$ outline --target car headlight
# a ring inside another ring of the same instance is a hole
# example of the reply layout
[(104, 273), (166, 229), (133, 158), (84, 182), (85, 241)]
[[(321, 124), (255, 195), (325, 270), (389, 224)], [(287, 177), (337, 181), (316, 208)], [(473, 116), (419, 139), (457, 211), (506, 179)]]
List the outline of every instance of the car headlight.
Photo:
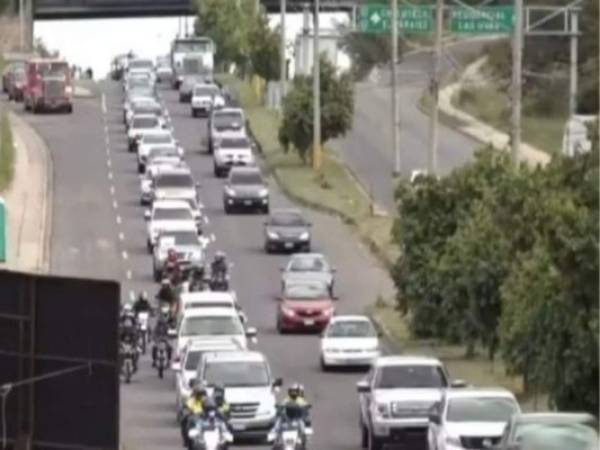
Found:
[(236, 194), (235, 190), (230, 187), (225, 187), (225, 191), (226, 195), (227, 195), (231, 197), (235, 197), (236, 195)]
[(289, 317), (294, 317), (296, 314), (294, 310), (292, 309), (286, 308), (282, 308), (282, 310), (283, 314)]
[(271, 239), (279, 239), (279, 235), (276, 233), (272, 231), (267, 231), (267, 236)]
[(461, 447), (462, 447), (462, 444), (459, 438), (454, 436), (447, 436), (446, 439), (446, 443), (452, 446)]
[(268, 189), (264, 188), (258, 192), (258, 194), (260, 197), (264, 197), (268, 196), (269, 192)]
[(385, 403), (376, 403), (374, 406), (373, 412), (376, 417), (386, 418), (390, 418), (389, 405)]
[(303, 232), (299, 237), (300, 240), (308, 240), (309, 238), (310, 237), (308, 232)]
[(323, 315), (328, 316), (332, 316), (335, 310), (333, 307), (332, 307), (323, 311)]

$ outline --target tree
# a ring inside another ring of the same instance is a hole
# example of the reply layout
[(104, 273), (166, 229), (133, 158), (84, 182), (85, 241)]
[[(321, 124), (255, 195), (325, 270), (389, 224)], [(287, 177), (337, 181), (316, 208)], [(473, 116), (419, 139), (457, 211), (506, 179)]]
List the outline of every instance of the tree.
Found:
[[(355, 80), (363, 80), (376, 67), (389, 64), (391, 52), (391, 44), (389, 36), (385, 35), (364, 33), (360, 32), (342, 30), (343, 36), (339, 46), (348, 53), (352, 63), (352, 75)], [(403, 43), (399, 38), (399, 54), (403, 48)]]
[(268, 81), (275, 80), (280, 77), (280, 49), (281, 43), (279, 34), (277, 30), (272, 30), (269, 26), (268, 19), (265, 14), (261, 14), (257, 18), (256, 22), (250, 31), (248, 36), (249, 42), (250, 53), (249, 57), (252, 65), (251, 69), (253, 73)]
[[(321, 144), (345, 134), (352, 124), (354, 105), (354, 95), (352, 82), (348, 74), (337, 75), (335, 68), (325, 57), (321, 56), (320, 69), (321, 122)], [(312, 76), (297, 76), (294, 80), (290, 91), (286, 96), (283, 103), (283, 119), (279, 131), (279, 141), (286, 151), (292, 146), (296, 149), (303, 162), (307, 163), (307, 156), (312, 140), (313, 125)]]

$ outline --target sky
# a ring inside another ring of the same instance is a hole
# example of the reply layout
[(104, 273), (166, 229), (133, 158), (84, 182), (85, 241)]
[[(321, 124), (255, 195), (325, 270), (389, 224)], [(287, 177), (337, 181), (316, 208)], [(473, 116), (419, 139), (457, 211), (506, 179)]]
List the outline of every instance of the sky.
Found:
[[(131, 50), (140, 56), (151, 57), (168, 54), (171, 40), (177, 35), (180, 20), (176, 17), (162, 18), (114, 19), (36, 21), (34, 25), (34, 38), (41, 38), (49, 49), (56, 50), (72, 64), (86, 68), (91, 67), (98, 76), (105, 76), (110, 69), (110, 63), (114, 56)], [(302, 28), (302, 14), (287, 14), (286, 19), (286, 39), (290, 45)], [(320, 26), (324, 29), (333, 28), (336, 23), (348, 21), (348, 15), (336, 13), (321, 13), (320, 18)], [(274, 15), (269, 18), (273, 27), (280, 23), (280, 15)], [(193, 17), (187, 19), (189, 32), (193, 31)]]

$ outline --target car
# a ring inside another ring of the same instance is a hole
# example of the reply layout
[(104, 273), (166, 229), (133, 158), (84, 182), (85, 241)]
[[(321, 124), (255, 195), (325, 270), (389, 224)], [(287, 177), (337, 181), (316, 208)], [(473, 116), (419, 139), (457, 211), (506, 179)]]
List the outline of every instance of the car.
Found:
[(228, 214), (238, 207), (257, 209), (265, 214), (269, 214), (269, 189), (261, 174), (260, 170), (256, 167), (234, 167), (231, 170), (223, 191), (223, 202), (225, 214)]
[(312, 225), (309, 221), (305, 219), (301, 211), (297, 209), (277, 209), (272, 211), (270, 216), (264, 225), (264, 248), (266, 253), (270, 253), (277, 250), (291, 250), (311, 252), (311, 229)]
[(216, 339), (211, 341), (199, 340), (193, 340), (189, 341), (182, 351), (180, 356), (173, 361), (171, 367), (175, 375), (176, 409), (178, 414), (191, 394), (192, 386), (196, 381), (199, 366), (202, 355), (207, 352), (224, 351), (232, 351), (239, 350), (240, 346), (234, 341), (227, 339), (220, 340)]
[(242, 349), (248, 349), (248, 340), (256, 341), (257, 332), (255, 328), (251, 328), (245, 329), (237, 312), (230, 308), (198, 308), (185, 311), (178, 324), (177, 332), (176, 355), (180, 355), (181, 351), (188, 342), (193, 339), (197, 341), (202, 340), (209, 342), (216, 339), (218, 340), (229, 339), (238, 343)]
[(135, 115), (148, 114), (154, 115), (160, 118), (166, 126), (169, 122), (168, 113), (157, 99), (150, 97), (134, 97), (131, 102), (125, 114), (125, 124), (128, 129), (130, 127), (131, 121)]
[(187, 230), (191, 228), (190, 224), (196, 227), (196, 221), (193, 216), (191, 208), (185, 201), (177, 200), (160, 200), (153, 203), (151, 211), (146, 211), (144, 217), (147, 221), (147, 244), (148, 252), (152, 253), (154, 247), (161, 233), (166, 231), (183, 230)]
[(202, 83), (194, 86), (191, 99), (191, 112), (193, 117), (202, 116), (208, 116), (213, 108), (221, 108), (225, 106), (225, 100), (221, 93), (220, 89), (216, 84)]
[(256, 163), (253, 154), (251, 141), (246, 137), (226, 137), (219, 140), (213, 152), (213, 172), (216, 177), (226, 176), (232, 167), (241, 166), (252, 166)]
[(21, 102), (24, 98), (24, 91), (26, 86), (27, 80), (25, 68), (25, 64), (11, 64), (9, 70), (6, 75), (7, 79), (6, 81), (7, 85), (6, 88), (8, 96), (9, 101), (12, 100), (16, 102)]
[(359, 395), (359, 424), (361, 432), (361, 444), (363, 448), (381, 450), (388, 444), (396, 444), (408, 448), (426, 448), (429, 423), (429, 412), (434, 404), (440, 402), (444, 390), (450, 387), (461, 387), (465, 385), (464, 381), (458, 380), (451, 382), (447, 370), (441, 361), (433, 357), (404, 355), (400, 356), (381, 356), (374, 360), (366, 377), (356, 384)]
[(153, 250), (153, 277), (155, 281), (160, 281), (163, 276), (164, 265), (167, 259), (168, 250), (173, 249), (176, 253), (180, 264), (182, 268), (192, 265), (203, 265), (205, 262), (205, 251), (206, 243), (198, 236), (196, 223), (189, 223), (180, 229), (160, 232)]
[(379, 338), (379, 334), (371, 321), (367, 316), (353, 315), (346, 315), (332, 317), (322, 335), (321, 342), (320, 360), (321, 368), (325, 371), (332, 367), (370, 366), (381, 354)]
[(277, 313), (277, 331), (282, 334), (291, 331), (322, 331), (328, 324), (335, 312), (335, 308), (326, 285), (317, 281), (299, 281), (301, 282), (288, 283), (279, 299), (279, 303)]
[(202, 219), (202, 206), (198, 200), (198, 192), (200, 184), (194, 183), (190, 169), (186, 166), (181, 166), (170, 169), (162, 170), (153, 177), (151, 187), (153, 200), (177, 200), (186, 202), (190, 208), (193, 216), (198, 226), (199, 232), (201, 231)]
[(219, 385), (225, 387), (225, 398), (230, 407), (229, 425), (233, 434), (236, 439), (259, 439), (264, 441), (275, 424), (277, 414), (276, 401), (276, 394), (282, 385), (282, 380), (273, 378), (267, 358), (262, 353), (254, 351), (219, 351), (203, 353), (198, 370), (198, 380), (210, 386)]
[(142, 206), (151, 204), (154, 197), (154, 180), (160, 173), (171, 172), (177, 169), (183, 169), (190, 170), (186, 163), (179, 156), (176, 149), (174, 149), (177, 156), (154, 156), (146, 162), (144, 174), (140, 175), (140, 185), (141, 193), (140, 202)]
[(334, 275), (336, 271), (328, 262), (324, 255), (317, 253), (298, 253), (291, 256), (287, 264), (281, 268), (282, 274), (281, 282), (282, 292), (285, 288), (286, 284), (301, 281), (315, 281), (320, 282), (326, 285), (329, 291), (331, 297), (334, 297), (334, 289), (335, 279)]
[(595, 450), (599, 448), (598, 431), (598, 419), (588, 413), (563, 412), (554, 412), (550, 413), (536, 413), (516, 414), (511, 418), (506, 426), (499, 444), (493, 450), (536, 450), (540, 449), (547, 450)]
[(428, 444), (429, 450), (462, 450), (491, 448), (499, 443), (504, 429), (512, 416), (520, 412), (520, 407), (513, 393), (505, 389), (498, 388), (490, 389), (451, 389), (445, 391), (440, 402), (432, 406), (429, 415)]
[(186, 311), (190, 309), (201, 308), (231, 308), (237, 311), (243, 324), (247, 322), (247, 317), (241, 308), (237, 300), (237, 294), (233, 291), (228, 291), (224, 292), (218, 291), (206, 291), (190, 292), (182, 292), (181, 297), (180, 312), (181, 316)]
[(159, 131), (164, 131), (164, 122), (159, 118), (154, 115), (148, 114), (142, 115), (135, 115), (131, 122), (131, 126), (128, 131), (128, 149), (131, 153), (137, 151), (138, 145), (140, 141), (145, 134), (158, 132)]
[(156, 146), (168, 146), (175, 147), (180, 157), (184, 156), (184, 149), (179, 145), (179, 141), (175, 139), (170, 130), (161, 130), (159, 129), (144, 133), (138, 141), (137, 149), (138, 169), (138, 173), (143, 173), (145, 170), (145, 166), (148, 155), (151, 149)]
[(154, 81), (154, 63), (151, 59), (145, 58), (132, 58), (129, 62), (127, 66), (126, 80), (141, 74), (148, 74)]
[(192, 98), (193, 92), (194, 87), (200, 84), (204, 84), (206, 80), (205, 76), (201, 74), (189, 74), (184, 76), (179, 88), (179, 103), (190, 103)]
[(161, 56), (157, 57), (155, 67), (156, 78), (157, 82), (161, 83), (166, 82), (171, 82), (173, 76), (173, 72), (170, 61), (169, 56)]
[(212, 154), (220, 139), (227, 137), (233, 138), (238, 137), (248, 137), (245, 114), (241, 108), (226, 107), (221, 109), (213, 109), (209, 117), (208, 124), (208, 152)]

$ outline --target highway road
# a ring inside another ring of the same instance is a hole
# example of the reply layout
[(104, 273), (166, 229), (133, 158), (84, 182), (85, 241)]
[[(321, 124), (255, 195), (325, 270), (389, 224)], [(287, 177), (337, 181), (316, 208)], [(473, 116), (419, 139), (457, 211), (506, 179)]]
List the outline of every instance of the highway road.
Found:
[[(122, 121), (122, 101), (120, 84), (106, 82), (101, 86), (105, 99), (76, 99), (74, 115), (25, 115), (49, 145), (54, 164), (54, 206), (51, 271), (55, 273), (117, 279), (121, 281), (123, 298), (141, 290), (154, 293), (157, 287), (151, 280), (151, 259), (145, 249), (145, 227), (142, 208), (139, 204), (139, 184), (134, 155), (127, 152), (125, 131)], [(262, 249), (262, 226), (265, 216), (248, 214), (225, 216), (222, 209), (222, 181), (212, 177), (212, 160), (200, 152), (206, 125), (204, 120), (191, 118), (189, 106), (177, 103), (175, 91), (161, 91), (174, 123), (175, 134), (186, 150), (188, 162), (202, 185), (202, 197), (209, 220), (204, 233), (213, 240), (208, 253), (223, 248), (234, 265), (232, 279), (241, 304), (249, 316), (250, 325), (259, 327), (258, 348), (268, 356), (275, 375), (283, 377), (285, 383), (300, 382), (306, 386), (308, 400), (314, 405), (313, 414), (315, 434), (311, 448), (318, 450), (346, 450), (360, 448), (355, 383), (362, 373), (321, 373), (318, 363), (318, 335), (278, 335), (275, 330), (276, 297), (279, 287), (279, 268), (286, 260), (285, 256), (265, 255)], [(335, 218), (318, 213), (307, 212), (313, 223), (313, 245), (315, 250), (325, 253), (337, 269), (338, 313), (360, 313), (379, 295), (390, 295), (393, 291), (390, 279), (347, 227)], [(131, 384), (121, 387), (121, 434), (126, 450), (159, 450), (181, 448), (181, 441), (175, 420), (174, 383), (171, 372), (161, 381), (146, 357)], [(271, 188), (271, 207), (290, 206), (289, 202), (273, 184)]]
[[(376, 203), (390, 212), (394, 212), (393, 183), (394, 154), (391, 124), (391, 75), (389, 69), (381, 69), (378, 79), (357, 83), (355, 91), (355, 110), (353, 126), (350, 132), (343, 138), (336, 141), (336, 147), (340, 149), (347, 163), (367, 189), (371, 191)], [(430, 118), (419, 109), (417, 105), (419, 99), (429, 83), (432, 61), (430, 52), (418, 52), (406, 56), (398, 66), (397, 80), (399, 89), (400, 109), (400, 140), (401, 174), (408, 177), (414, 169), (426, 169), (429, 140)], [(441, 124), (439, 137), (438, 168), (440, 174), (445, 174), (470, 160), (479, 143), (464, 135)], [(448, 53), (455, 59), (460, 60), (469, 54), (477, 53), (491, 38), (481, 38), (457, 43), (448, 47)], [(447, 73), (454, 67), (448, 58), (444, 58), (442, 65), (442, 73)]]

